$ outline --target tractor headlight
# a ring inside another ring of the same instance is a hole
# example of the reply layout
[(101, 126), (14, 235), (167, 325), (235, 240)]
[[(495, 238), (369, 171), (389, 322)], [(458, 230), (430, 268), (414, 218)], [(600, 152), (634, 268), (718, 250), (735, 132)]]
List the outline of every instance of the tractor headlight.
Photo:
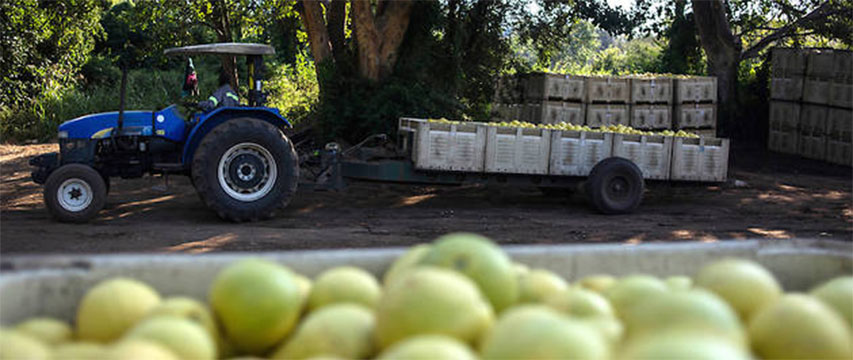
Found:
[(68, 138), (68, 132), (66, 131), (59, 131), (58, 134), (58, 138), (60, 139), (64, 139)]

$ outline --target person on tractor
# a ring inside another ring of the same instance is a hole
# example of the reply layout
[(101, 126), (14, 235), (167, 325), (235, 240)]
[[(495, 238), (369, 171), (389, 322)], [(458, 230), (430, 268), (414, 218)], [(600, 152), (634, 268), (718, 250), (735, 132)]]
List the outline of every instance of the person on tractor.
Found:
[(182, 89), (181, 96), (183, 98), (189, 96), (199, 96), (198, 81), (196, 72), (192, 58), (188, 58), (187, 65), (185, 69), (184, 82)]
[(208, 112), (220, 106), (226, 107), (239, 105), (239, 98), (233, 89), (230, 84), (230, 78), (225, 71), (219, 71), (219, 87), (207, 100), (199, 102), (198, 105), (203, 111)]

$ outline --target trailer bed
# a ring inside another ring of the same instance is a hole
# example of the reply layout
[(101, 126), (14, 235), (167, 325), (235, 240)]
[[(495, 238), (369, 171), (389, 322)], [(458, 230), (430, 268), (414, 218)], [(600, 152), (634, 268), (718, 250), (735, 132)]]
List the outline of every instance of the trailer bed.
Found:
[[(392, 165), (386, 169), (375, 163), (378, 173), (399, 177), (403, 182), (407, 179), (446, 182), (456, 178), (465, 179), (478, 177), (491, 178), (501, 174), (508, 178), (555, 178), (554, 182), (560, 182), (560, 177), (587, 177), (596, 164), (607, 158), (618, 157), (630, 160), (641, 170), (644, 180), (707, 182), (725, 182), (728, 172), (729, 140), (709, 137), (687, 138), (658, 135), (642, 135), (600, 132), (566, 131), (537, 128), (508, 127), (476, 122), (435, 122), (424, 119), (400, 118), (398, 148), (411, 159), (412, 166)], [(358, 177), (367, 173), (358, 170), (359, 164), (351, 168)], [(412, 174), (401, 175), (404, 171)], [(440, 174), (448, 172), (456, 175)]]

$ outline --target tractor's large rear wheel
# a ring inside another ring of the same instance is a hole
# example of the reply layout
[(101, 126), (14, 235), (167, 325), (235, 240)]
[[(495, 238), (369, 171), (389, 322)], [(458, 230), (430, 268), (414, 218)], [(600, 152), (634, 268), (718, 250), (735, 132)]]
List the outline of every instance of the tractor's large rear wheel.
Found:
[(231, 119), (217, 126), (206, 135), (195, 152), (192, 164), (192, 180), (203, 202), (222, 218), (232, 221), (251, 221), (270, 218), (276, 210), (283, 208), (289, 203), (296, 190), (298, 178), (298, 161), (296, 153), (289, 139), (276, 127), (264, 121), (250, 118)]

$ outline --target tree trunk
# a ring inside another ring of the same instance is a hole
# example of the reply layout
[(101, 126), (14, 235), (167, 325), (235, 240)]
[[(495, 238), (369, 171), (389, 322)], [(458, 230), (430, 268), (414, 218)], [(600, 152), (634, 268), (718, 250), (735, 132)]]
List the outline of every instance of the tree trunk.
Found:
[[(214, 25), (216, 35), (219, 42), (233, 42), (233, 38), (229, 12), (224, 0), (221, 0), (212, 2), (212, 9), (210, 22)], [(223, 55), (221, 58), (223, 71), (228, 75), (230, 86), (236, 90), (239, 86), (238, 70), (235, 56)]]
[(346, 0), (331, 0), (326, 9), (327, 27), (333, 56), (336, 62), (340, 62), (343, 61), (342, 57), (345, 52), (345, 32), (346, 10)]
[(303, 0), (302, 5), (301, 18), (308, 34), (309, 44), (315, 64), (319, 64), (330, 58), (332, 51), (328, 28), (326, 27), (322, 9), (319, 1), (311, 0)]
[(692, 0), (695, 21), (701, 44), (708, 60), (708, 71), (717, 77), (718, 85), (718, 108), (717, 117), (718, 131), (724, 135), (733, 135), (735, 117), (737, 106), (737, 70), (740, 59), (741, 49), (741, 41), (733, 35), (727, 18), (725, 6), (721, 0)]
[(733, 35), (730, 24), (727, 19), (726, 7), (722, 0), (692, 0), (695, 21), (701, 44), (708, 60), (708, 70), (718, 78), (718, 121), (719, 131), (722, 135), (740, 137), (756, 127), (752, 124), (740, 125), (736, 123), (737, 107), (737, 74), (739, 63), (743, 60), (758, 56), (761, 51), (776, 41), (796, 34), (796, 29), (807, 24), (824, 19), (829, 16), (842, 13), (847, 10), (842, 6), (836, 6), (836, 2), (828, 1), (794, 21), (780, 28), (765, 36), (744, 51), (741, 39)]
[(352, 7), (358, 52), (358, 68), (361, 76), (374, 81), (382, 80), (391, 75), (399, 55), (398, 51), (408, 27), (412, 5), (412, 1), (383, 1), (378, 3), (376, 15), (372, 12), (369, 0), (352, 0)]
[[(461, 12), (461, 7), (460, 0), (449, 0), (447, 5), (448, 9), (448, 15), (447, 26), (445, 31), (448, 47), (448, 55), (451, 59), (450, 64), (450, 71), (454, 74), (461, 74), (462, 63), (464, 55), (464, 50), (462, 45)], [(455, 97), (458, 94), (460, 77), (453, 77), (453, 81), (450, 85), (451, 96)]]
[(379, 80), (379, 35), (374, 21), (374, 17), (368, 0), (352, 0), (352, 9), (355, 21), (354, 26), (357, 30), (356, 35), (358, 51), (358, 65), (359, 73), (364, 77), (373, 80)]

